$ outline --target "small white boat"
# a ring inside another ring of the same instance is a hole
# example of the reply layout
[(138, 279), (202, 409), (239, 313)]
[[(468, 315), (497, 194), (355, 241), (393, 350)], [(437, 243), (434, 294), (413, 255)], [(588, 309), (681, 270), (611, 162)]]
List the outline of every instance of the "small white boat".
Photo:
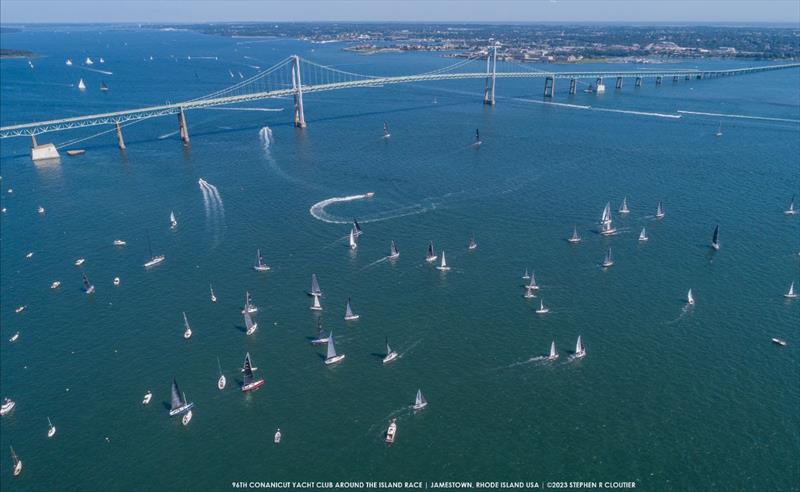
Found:
[(12, 411), (16, 404), (14, 401), (7, 397), (3, 399), (3, 403), (0, 407), (0, 416), (6, 415)]
[(475, 235), (471, 236), (470, 240), (468, 244), (468, 251), (472, 251), (476, 249), (477, 249), (478, 246), (474, 236)]
[(181, 420), (183, 426), (187, 426), (190, 422), (193, 416), (192, 410), (190, 410), (184, 414)]
[(389, 131), (388, 123), (384, 122), (383, 133), (383, 138), (386, 139), (390, 138), (391, 135)]
[(790, 299), (794, 299), (798, 297), (798, 295), (795, 290), (795, 288), (794, 281), (792, 281), (790, 285), (789, 289), (785, 295), (784, 293), (784, 297)]
[(444, 271), (449, 271), (450, 269), (446, 262), (445, 251), (443, 250), (442, 252), (440, 265), (436, 267), (437, 270)]
[(553, 340), (551, 343), (550, 351), (549, 353), (548, 360), (555, 360), (559, 358), (559, 355), (556, 349), (555, 341)]
[(104, 58), (100, 57), (99, 61), (102, 65), (103, 64), (105, 63)]
[(174, 214), (174, 211), (171, 211), (170, 214), (170, 228), (174, 230), (175, 229), (176, 229), (178, 224)]
[(256, 331), (258, 327), (257, 323), (253, 322), (249, 312), (246, 309), (244, 313), (244, 318), (246, 331), (246, 335), (250, 336)]
[(77, 86), (79, 90), (84, 91), (86, 90), (86, 86), (83, 79), (81, 78)]
[(387, 336), (386, 343), (386, 355), (382, 360), (383, 364), (386, 364), (391, 362), (397, 359), (399, 356), (397, 352), (391, 349), (388, 342), (388, 338)]
[(310, 307), (310, 309), (316, 311), (320, 311), (323, 309), (320, 303), (320, 296), (313, 296), (313, 303)]
[(50, 288), (53, 289), (57, 289), (61, 286), (61, 282), (59, 281), (54, 281), (53, 283), (52, 281)]
[(549, 313), (549, 308), (545, 307), (542, 300), (540, 300), (540, 308), (536, 310), (536, 313), (539, 314), (545, 314)]
[(117, 239), (113, 241), (114, 246), (124, 246), (126, 245), (126, 241), (119, 239)]
[(344, 317), (344, 321), (349, 321), (356, 320), (360, 318), (360, 315), (354, 313), (351, 306), (351, 300), (352, 299), (348, 298), (346, 306), (346, 311)]
[(85, 293), (89, 295), (93, 294), (95, 291), (95, 287), (89, 282), (88, 278), (85, 273), (82, 276), (82, 280)]
[(87, 65), (92, 65), (94, 64), (91, 58), (87, 56), (84, 62)]
[(154, 266), (158, 265), (164, 261), (166, 256), (162, 255), (155, 255), (157, 256), (153, 256), (146, 262), (142, 265), (146, 268), (150, 268)]
[(113, 280), (113, 285), (115, 286), (119, 286), (121, 282), (121, 281), (119, 277), (115, 277)]
[(577, 226), (575, 224), (572, 236), (568, 239), (568, 242), (572, 244), (576, 244), (580, 242), (581, 238), (578, 234), (577, 230)]
[(603, 268), (607, 268), (613, 265), (614, 263), (613, 258), (612, 260), (611, 248), (609, 248), (605, 257), (601, 265)]
[(435, 262), (438, 258), (438, 257), (435, 253), (432, 241), (430, 241), (429, 244), (428, 251), (427, 249), (426, 261), (430, 263)]
[(262, 378), (256, 379), (253, 373), (257, 368), (252, 367), (251, 359), (248, 351), (246, 355), (242, 371), (244, 375), (243, 380), (243, 384), (241, 390), (243, 392), (247, 392), (258, 389), (266, 382)]
[(182, 312), (185, 325), (185, 329), (183, 335), (184, 339), (190, 339), (192, 335), (192, 331), (188, 322), (187, 316), (186, 316), (185, 312)]
[(325, 361), (324, 361), (326, 365), (332, 365), (341, 362), (345, 358), (345, 354), (337, 354), (335, 349), (333, 332), (331, 330), (327, 343), (327, 352)]
[(67, 60), (66, 58), (65, 65), (68, 66), (72, 66), (73, 64), (72, 60), (68, 58)]
[(85, 260), (84, 258), (78, 258), (74, 263), (75, 266), (78, 267), (82, 266), (84, 264)]
[(396, 246), (394, 241), (392, 239), (390, 246), (390, 253), (388, 257), (390, 260), (398, 258), (400, 255), (399, 251)]
[(47, 417), (48, 423), (48, 429), (47, 436), (48, 438), (52, 438), (55, 434), (56, 432), (56, 428), (52, 423), (49, 418), (50, 417)]
[(427, 407), (428, 403), (427, 401), (421, 392), (419, 388), (415, 398), (415, 402), (412, 408), (415, 412), (423, 409)]
[(688, 291), (687, 296), (687, 304), (692, 305), (696, 304), (695, 303), (695, 301), (693, 295), (691, 287)]
[(193, 402), (188, 402), (185, 393), (181, 393), (178, 386), (175, 378), (174, 377), (171, 389), (171, 404), (169, 412), (170, 417), (178, 415), (190, 411), (194, 404)]
[(26, 307), (27, 306), (24, 305), (20, 306), (15, 309), (15, 313), (19, 314), (19, 313), (23, 312), (26, 308)]
[(394, 443), (396, 435), (397, 429), (396, 418), (393, 418), (386, 432), (385, 442), (390, 444)]
[(772, 338), (772, 342), (778, 345), (782, 346), (786, 346), (787, 344), (787, 342), (781, 339), (777, 338)]
[(586, 351), (584, 346), (583, 345), (581, 336), (579, 335), (577, 340), (575, 352), (575, 357), (577, 358), (581, 358), (585, 356), (586, 355)]
[(355, 250), (357, 247), (357, 243), (355, 239), (355, 232), (352, 228), (349, 234), (349, 246), (351, 250)]
[(279, 444), (281, 441), (282, 435), (280, 429), (281, 428), (278, 428), (275, 433), (274, 436), (273, 441), (275, 444)]
[(520, 277), (524, 280), (528, 280), (530, 279), (530, 275), (528, 269), (526, 268), (522, 277)]
[(20, 475), (22, 471), (23, 467), (22, 461), (18, 457), (14, 451), (12, 446), (11, 449), (11, 453), (13, 466), (12, 471), (13, 476), (16, 477)]
[(264, 272), (270, 270), (270, 267), (265, 264), (264, 264), (262, 255), (261, 254), (260, 249), (257, 249), (257, 252), (256, 261), (253, 267), (254, 270), (260, 272)]
[(152, 395), (151, 391), (148, 390), (145, 394), (143, 398), (142, 403), (143, 405), (147, 405), (149, 404), (151, 400), (153, 395)]
[(45, 212), (45, 208), (42, 206), (38, 206), (37, 211), (40, 214), (44, 214)]
[(20, 333), (21, 332), (17, 331), (9, 338), (9, 342), (12, 343), (16, 342), (19, 339)]
[(219, 390), (224, 390), (224, 389), (226, 385), (226, 378), (221, 369), (221, 365), (219, 359), (220, 358), (216, 358), (218, 359), (219, 377), (217, 382), (217, 386)]
[(655, 215), (656, 219), (662, 219), (665, 215), (665, 213), (663, 207), (662, 201), (659, 201), (657, 205), (657, 209)]
[(536, 281), (535, 272), (536, 271), (532, 271), (529, 277), (529, 281), (527, 287), (526, 285), (526, 289), (530, 291), (534, 291), (539, 290), (539, 287)]
[(627, 201), (627, 197), (624, 197), (621, 205), (618, 211), (619, 214), (628, 214), (630, 211), (628, 207)]
[(375, 193), (373, 192), (367, 192), (365, 195), (366, 198), (370, 198), (374, 197)]
[(210, 299), (213, 303), (217, 302), (217, 298), (214, 293), (213, 288), (214, 287), (210, 284), (209, 283), (210, 289)]
[(789, 205), (788, 209), (784, 211), (784, 214), (790, 216), (797, 215), (798, 211), (795, 206), (795, 197), (793, 196)]
[(645, 242), (649, 240), (648, 236), (647, 236), (645, 228), (643, 227), (640, 233), (638, 240), (641, 242)]
[(717, 225), (714, 230), (712, 237), (711, 246), (716, 252), (720, 249), (719, 232), (719, 226)]
[(722, 125), (720, 121), (720, 123), (717, 131), (715, 134), (716, 137), (721, 137), (723, 134), (722, 129)]
[(32, 258), (34, 254), (34, 252), (28, 252), (25, 257), (28, 259)]

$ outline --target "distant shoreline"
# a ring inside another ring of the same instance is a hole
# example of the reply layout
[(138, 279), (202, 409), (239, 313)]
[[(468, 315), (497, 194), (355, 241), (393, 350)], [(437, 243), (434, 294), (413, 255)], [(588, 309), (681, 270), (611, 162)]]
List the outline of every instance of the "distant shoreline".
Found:
[(0, 59), (11, 59), (30, 58), (34, 58), (38, 56), (37, 54), (31, 51), (26, 50), (4, 49), (0, 49)]

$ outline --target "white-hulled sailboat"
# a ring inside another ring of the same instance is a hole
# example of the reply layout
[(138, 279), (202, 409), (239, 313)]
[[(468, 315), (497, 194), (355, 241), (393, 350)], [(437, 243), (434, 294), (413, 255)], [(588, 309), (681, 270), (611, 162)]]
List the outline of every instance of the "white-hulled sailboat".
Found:
[(554, 339), (551, 343), (549, 355), (547, 359), (552, 361), (558, 359), (559, 355), (556, 349), (556, 345)]
[(347, 321), (356, 320), (360, 318), (360, 315), (354, 313), (351, 306), (351, 300), (349, 297), (346, 304), (346, 311), (344, 316), (344, 320)]
[(174, 214), (174, 211), (171, 211), (170, 214), (170, 228), (174, 230), (175, 229), (176, 229), (178, 224)]
[(312, 296), (320, 296), (322, 295), (319, 284), (317, 279), (316, 274), (312, 274), (310, 290), (307, 293)]
[(12, 473), (14, 477), (18, 476), (22, 473), (23, 466), (22, 462), (16, 454), (13, 449), (13, 447), (10, 447), (11, 451), (12, 463)]
[(49, 417), (47, 417), (48, 423), (48, 429), (47, 436), (48, 438), (52, 438), (55, 434), (56, 432), (56, 428), (52, 423)]
[(81, 77), (77, 86), (79, 90), (84, 91), (86, 90), (86, 86), (83, 79)]
[(438, 258), (438, 257), (435, 252), (434, 249), (432, 241), (430, 241), (429, 244), (426, 256), (426, 261), (430, 263), (435, 262)]
[(249, 312), (245, 310), (243, 315), (246, 329), (246, 335), (252, 335), (256, 330), (258, 326), (252, 319)]
[(397, 359), (399, 356), (397, 352), (391, 349), (388, 342), (388, 336), (386, 339), (386, 354), (384, 358), (382, 360), (383, 364), (386, 364), (391, 362)]
[(179, 415), (188, 411), (193, 407), (194, 403), (192, 402), (188, 402), (184, 394), (181, 393), (178, 386), (175, 378), (174, 377), (171, 389), (171, 405), (169, 413), (170, 416), (174, 416)]
[(687, 304), (690, 305), (694, 305), (695, 303), (695, 301), (693, 295), (693, 293), (691, 287), (688, 291), (687, 296)]
[(95, 291), (95, 286), (90, 283), (88, 278), (84, 272), (82, 275), (82, 279), (84, 290), (87, 295), (92, 295)]
[(150, 253), (150, 259), (142, 265), (146, 268), (149, 268), (157, 265), (161, 263), (165, 260), (165, 255), (154, 255), (152, 249), (150, 238), (148, 233), (147, 237), (149, 253)]
[(655, 216), (656, 219), (662, 219), (665, 215), (665, 214), (662, 201), (659, 200), (658, 205), (657, 203), (657, 208)]
[(391, 135), (389, 131), (388, 123), (384, 122), (383, 129), (383, 138), (386, 139), (390, 138)]
[(73, 64), (72, 60), (68, 58), (67, 58), (65, 62), (65, 65), (68, 66), (72, 66)]
[(719, 235), (719, 226), (717, 225), (714, 230), (711, 243), (711, 247), (715, 250), (719, 250), (720, 248)]
[(628, 207), (627, 201), (627, 197), (624, 197), (621, 205), (618, 211), (619, 214), (628, 214), (630, 211)]
[(256, 261), (253, 267), (253, 269), (259, 272), (262, 272), (270, 270), (270, 267), (265, 264), (264, 264), (262, 255), (261, 254), (260, 249), (257, 249), (257, 252)]
[(614, 263), (613, 258), (612, 260), (611, 248), (608, 248), (607, 254), (606, 255), (601, 265), (603, 268), (607, 268), (613, 265)]
[(333, 332), (331, 331), (328, 338), (327, 345), (327, 353), (325, 361), (324, 361), (326, 365), (331, 365), (340, 362), (345, 358), (345, 354), (337, 354), (335, 349)]
[(526, 289), (531, 290), (529, 291), (539, 290), (539, 287), (536, 281), (535, 275), (535, 271), (531, 271), (529, 278), (529, 282), (527, 286), (526, 285)]
[(418, 411), (423, 409), (427, 406), (428, 402), (427, 401), (421, 392), (421, 388), (420, 390), (419, 388), (415, 398), (415, 402), (413, 406), (412, 405), (413, 410)]
[(317, 336), (311, 342), (312, 345), (318, 345), (327, 344), (329, 340), (329, 336), (324, 333), (321, 320), (317, 323)]
[(357, 243), (355, 239), (356, 235), (355, 234), (355, 230), (351, 228), (351, 230), (349, 234), (349, 248), (354, 251), (357, 247)]
[(580, 242), (581, 238), (578, 234), (577, 230), (577, 226), (575, 224), (572, 236), (568, 239), (568, 242), (572, 244), (576, 244)]
[(549, 308), (545, 307), (542, 300), (540, 300), (540, 308), (536, 310), (536, 313), (539, 314), (546, 314), (549, 312)]
[(246, 392), (257, 389), (264, 384), (264, 379), (255, 379), (253, 372), (255, 370), (252, 366), (249, 351), (246, 355), (244, 362), (243, 369), (244, 376), (242, 388), (241, 387), (242, 392)]
[(579, 335), (577, 340), (575, 352), (575, 358), (581, 358), (585, 356), (586, 355), (586, 351), (584, 345), (583, 345), (581, 336)]
[(399, 251), (396, 246), (394, 241), (392, 239), (390, 246), (390, 253), (388, 257), (390, 259), (394, 259), (398, 258), (400, 254)]
[(186, 316), (185, 312), (182, 312), (183, 316), (185, 328), (184, 333), (183, 335), (184, 339), (190, 339), (192, 335), (192, 331), (188, 322), (187, 316)]
[(524, 280), (529, 280), (530, 278), (530, 274), (527, 268), (526, 268), (522, 277), (520, 277)]
[(258, 307), (254, 305), (252, 301), (252, 297), (249, 293), (249, 291), (246, 291), (246, 297), (244, 306), (242, 312), (243, 314), (246, 313), (252, 314), (258, 312)]
[(646, 233), (645, 227), (643, 227), (640, 233), (638, 240), (641, 242), (645, 242), (649, 239)]
[(219, 390), (224, 390), (224, 389), (226, 385), (226, 378), (221, 369), (221, 365), (218, 357), (217, 356), (219, 375), (219, 377), (217, 382), (217, 386)]
[(87, 65), (93, 65), (94, 63), (91, 58), (87, 56), (84, 62)]
[(799, 214), (795, 206), (795, 197), (793, 196), (789, 205), (788, 209), (784, 211), (784, 214), (787, 215), (791, 216)]
[(784, 295), (785, 298), (794, 299), (798, 297), (798, 295), (795, 291), (795, 285), (794, 281), (792, 281), (789, 288), (788, 292)]
[(213, 290), (213, 286), (210, 284), (209, 283), (210, 291), (210, 298), (211, 302), (215, 303), (217, 302), (217, 298)]
[(449, 271), (450, 269), (446, 262), (445, 252), (446, 251), (442, 250), (441, 261), (440, 265), (436, 267), (437, 270), (444, 271)]
[(468, 251), (472, 251), (476, 249), (477, 249), (478, 246), (476, 241), (474, 235), (472, 235), (468, 244)]
[(606, 206), (604, 207), (600, 222), (601, 227), (600, 232), (601, 234), (606, 236), (615, 234), (618, 231), (613, 227), (612, 222), (610, 202), (607, 202)]
[(320, 303), (320, 297), (318, 296), (313, 296), (313, 302), (311, 306), (310, 307), (311, 310), (318, 311), (322, 311), (323, 309)]

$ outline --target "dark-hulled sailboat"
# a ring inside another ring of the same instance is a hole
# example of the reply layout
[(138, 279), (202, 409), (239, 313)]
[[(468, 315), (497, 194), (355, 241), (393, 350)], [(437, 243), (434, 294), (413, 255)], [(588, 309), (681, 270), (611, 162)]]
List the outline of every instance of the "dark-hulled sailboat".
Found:
[(242, 392), (246, 392), (254, 390), (259, 388), (264, 384), (264, 380), (260, 378), (256, 379), (253, 373), (254, 369), (253, 369), (251, 361), (249, 351), (245, 357), (243, 368), (244, 378), (242, 388), (241, 387)]
[(190, 410), (194, 404), (193, 402), (188, 402), (184, 394), (180, 392), (176, 379), (174, 377), (171, 389), (171, 407), (169, 413), (170, 416), (174, 416), (182, 414)]

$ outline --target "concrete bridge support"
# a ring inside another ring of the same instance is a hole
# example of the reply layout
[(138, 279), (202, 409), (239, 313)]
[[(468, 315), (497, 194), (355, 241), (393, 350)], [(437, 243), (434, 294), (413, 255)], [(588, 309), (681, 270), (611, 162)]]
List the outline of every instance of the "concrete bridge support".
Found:
[(597, 77), (596, 80), (595, 92), (598, 94), (604, 93), (605, 91), (605, 86), (602, 77)]
[(687, 74), (685, 77), (685, 80), (688, 81), (690, 80), (690, 75)]
[(698, 73), (700, 74), (697, 74), (696, 79), (698, 80), (702, 80), (703, 78), (703, 77), (702, 73)]
[(616, 80), (615, 88), (617, 89), (621, 89), (623, 84), (623, 78), (621, 77), (617, 77)]
[(484, 97), (484, 105), (494, 105), (495, 103), (496, 64), (496, 55), (497, 47), (495, 44), (492, 48), (491, 52), (487, 52), (487, 67)]
[(676, 74), (673, 78), (673, 83), (677, 83), (678, 81), (679, 80), (677, 75)]
[(189, 135), (188, 128), (184, 111), (182, 108), (178, 114), (179, 130), (181, 139), (184, 144), (188, 144), (190, 140)]
[(638, 76), (637, 76), (635, 80), (635, 86), (636, 88), (640, 88), (642, 84), (642, 77)]
[(660, 86), (662, 83), (662, 76), (657, 76), (656, 79), (656, 86)]
[(569, 94), (572, 95), (576, 94), (576, 86), (577, 82), (575, 78), (571, 78), (570, 81)]
[(300, 70), (300, 59), (297, 55), (293, 56), (292, 69), (292, 84), (294, 91), (294, 125), (298, 128), (306, 128), (306, 122), (304, 117), (304, 113), (302, 93), (302, 84)]
[(116, 127), (117, 142), (120, 150), (125, 150), (126, 148), (120, 124), (118, 121), (115, 125)]
[(546, 97), (552, 98), (554, 95), (555, 81), (555, 77), (549, 76), (545, 78), (544, 92), (543, 96)]

